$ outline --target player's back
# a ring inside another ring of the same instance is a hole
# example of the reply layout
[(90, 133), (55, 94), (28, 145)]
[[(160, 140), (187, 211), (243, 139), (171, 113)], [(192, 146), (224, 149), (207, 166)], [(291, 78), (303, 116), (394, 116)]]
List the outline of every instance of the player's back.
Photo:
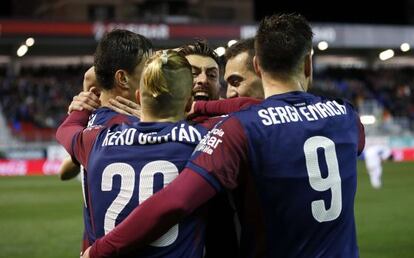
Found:
[[(111, 126), (109, 125), (115, 124), (139, 122), (138, 117), (121, 114), (107, 107), (100, 107), (92, 112), (89, 117), (87, 127), (90, 127), (100, 125)], [(88, 205), (89, 199), (85, 197), (88, 192), (88, 186), (89, 185), (85, 184), (86, 178), (86, 173), (85, 169), (81, 164), (80, 171), (82, 182), (81, 180), (82, 186), (82, 192), (84, 201), (84, 205), (83, 218), (86, 231), (91, 231), (91, 224), (92, 226), (91, 218), (91, 214), (88, 209)], [(84, 235), (83, 246), (83, 252), (90, 244), (87, 235)]]
[[(199, 126), (193, 126), (184, 121), (176, 123), (135, 123), (131, 125), (115, 125), (100, 132), (89, 155), (87, 180), (89, 204), (92, 216), (91, 223), (88, 228), (88, 237), (92, 242), (110, 231), (119, 223), (137, 206), (173, 180), (183, 168), (195, 147), (207, 130)], [(130, 254), (128, 257), (202, 257), (204, 242), (204, 222), (202, 218), (194, 215), (188, 218), (178, 225), (171, 228), (167, 233), (147, 247)]]
[(337, 101), (332, 101), (301, 92), (294, 92), (270, 97), (260, 104), (235, 114), (244, 128), (248, 141), (249, 151), (248, 155), (250, 167), (239, 194), (244, 193), (244, 201), (239, 204), (239, 208), (242, 212), (242, 234), (241, 253), (248, 257), (358, 257), (353, 207), (356, 188), (356, 159), (358, 148), (359, 130), (358, 119), (351, 105)]

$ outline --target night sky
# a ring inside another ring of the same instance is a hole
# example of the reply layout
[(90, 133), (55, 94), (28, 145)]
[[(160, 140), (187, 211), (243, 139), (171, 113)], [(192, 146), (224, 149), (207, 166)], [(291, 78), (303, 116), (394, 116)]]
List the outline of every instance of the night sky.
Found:
[[(303, 14), (310, 22), (327, 22), (350, 23), (381, 24), (414, 24), (414, 0), (370, 1), (358, 0), (343, 0), (321, 1), (279, 0), (255, 0), (255, 19), (259, 20), (265, 16), (275, 13), (293, 12)], [(365, 8), (361, 3), (370, 6)]]

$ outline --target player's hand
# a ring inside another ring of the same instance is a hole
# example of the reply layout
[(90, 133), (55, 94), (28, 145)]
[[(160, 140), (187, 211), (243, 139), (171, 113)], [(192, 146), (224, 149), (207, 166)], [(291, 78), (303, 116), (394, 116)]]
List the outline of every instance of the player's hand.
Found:
[(68, 114), (69, 114), (73, 111), (80, 111), (85, 110), (92, 111), (100, 107), (101, 103), (98, 96), (99, 95), (99, 91), (95, 87), (91, 87), (90, 91), (83, 91), (73, 98), (73, 99), (68, 109)]
[(196, 101), (193, 101), (191, 104), (191, 108), (188, 110), (186, 110), (186, 114), (187, 118), (189, 118), (194, 117), (195, 113), (194, 115), (195, 109), (195, 105)]
[(136, 103), (125, 98), (118, 96), (114, 99), (109, 99), (109, 107), (115, 111), (119, 113), (134, 116), (140, 118), (141, 114), (141, 110), (140, 106)]
[(88, 247), (82, 255), (81, 258), (90, 258), (89, 253), (91, 247)]

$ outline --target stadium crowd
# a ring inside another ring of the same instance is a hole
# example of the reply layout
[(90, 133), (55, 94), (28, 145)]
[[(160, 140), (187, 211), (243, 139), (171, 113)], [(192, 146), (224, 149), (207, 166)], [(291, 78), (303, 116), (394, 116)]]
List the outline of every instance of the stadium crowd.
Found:
[[(67, 108), (73, 96), (79, 92), (82, 86), (82, 76), (89, 66), (81, 65), (72, 66), (29, 68), (23, 68), (18, 76), (7, 75), (4, 68), (0, 72), (0, 104), (11, 130), (15, 135), (27, 140), (49, 140), (54, 138), (54, 131), (66, 116)], [(414, 85), (413, 68), (352, 69), (340, 68), (330, 68), (315, 72), (313, 86), (310, 90), (312, 93), (348, 99), (358, 108), (367, 100), (377, 100), (386, 110), (385, 116), (390, 114), (394, 117), (404, 117), (414, 121)]]
[(351, 101), (358, 108), (365, 100), (377, 100), (392, 116), (399, 117), (407, 117), (412, 120), (414, 117), (414, 96), (412, 93), (414, 86), (413, 68), (392, 68), (370, 69), (354, 69), (332, 68), (317, 72), (316, 71), (315, 75), (314, 87), (310, 90), (319, 93), (345, 98)]
[(18, 76), (9, 75), (3, 69), (0, 78), (0, 105), (12, 132), (16, 135), (25, 140), (48, 140), (53, 139), (54, 134), (54, 130), (62, 122), (66, 115), (68, 105), (75, 94), (81, 90), (83, 74), (88, 67), (80, 65), (78, 66), (50, 67), (30, 68), (22, 68)]

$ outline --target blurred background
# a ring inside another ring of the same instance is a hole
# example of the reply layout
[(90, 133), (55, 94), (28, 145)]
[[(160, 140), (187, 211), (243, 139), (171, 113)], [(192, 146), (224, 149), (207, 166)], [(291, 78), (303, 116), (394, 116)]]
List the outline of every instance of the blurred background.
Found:
[(370, 7), (362, 7), (361, 1), (352, 0), (326, 3), (322, 1), (296, 1), (208, 0), (36, 0), (28, 1), (2, 0), (0, 4), (0, 257), (73, 257), (78, 255), (82, 231), (80, 182), (60, 182), (55, 175), (65, 152), (54, 140), (55, 130), (64, 119), (71, 99), (82, 89), (83, 74), (92, 64), (94, 51), (98, 40), (107, 32), (115, 28), (127, 29), (150, 38), (157, 48), (174, 48), (199, 38), (207, 39), (219, 55), (223, 55), (226, 47), (241, 39), (255, 36), (256, 25), (266, 15), (282, 12), (295, 12), (303, 14), (311, 23), (314, 31), (314, 93), (345, 98), (352, 102), (358, 110), (366, 129), (367, 145), (383, 144), (391, 148), (396, 162), (386, 162), (384, 169), (384, 186), (381, 190), (371, 189), (363, 163), (359, 164), (360, 179), (356, 205), (358, 233), (362, 257), (414, 257), (414, 228), (413, 215), (414, 151), (414, 51), (414, 1), (395, 0), (384, 4), (367, 3)]

